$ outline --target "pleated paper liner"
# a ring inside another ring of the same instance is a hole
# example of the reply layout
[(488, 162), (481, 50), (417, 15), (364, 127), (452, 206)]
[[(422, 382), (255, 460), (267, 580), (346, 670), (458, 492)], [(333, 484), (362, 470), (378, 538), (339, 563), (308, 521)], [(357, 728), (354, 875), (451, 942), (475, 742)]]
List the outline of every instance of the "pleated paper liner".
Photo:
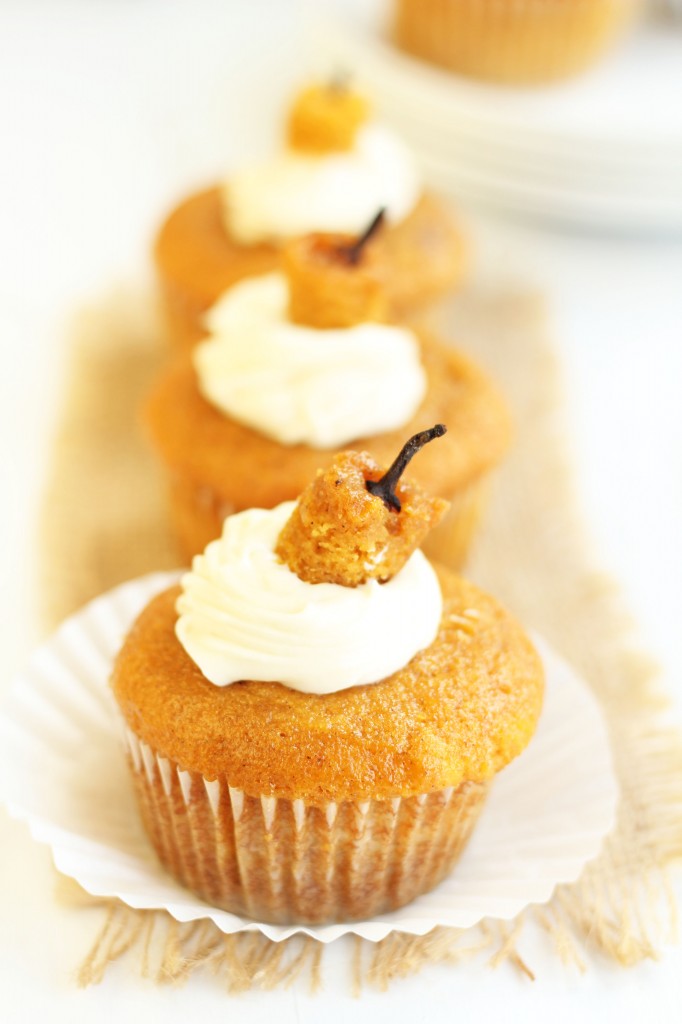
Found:
[(258, 921), (286, 924), (365, 920), (400, 907), (433, 888), (451, 870), (468, 839), (485, 800), (487, 785), (467, 782), (458, 787), (411, 797), (378, 800), (331, 802), (321, 807), (266, 795), (251, 797), (220, 778), (212, 780), (184, 770), (149, 748), (128, 729), (126, 735), (138, 805), (150, 840), (167, 872), (209, 904)]
[[(94, 895), (116, 897), (135, 907), (162, 908), (181, 921), (209, 918), (227, 933), (257, 929), (276, 941), (301, 931), (324, 942), (350, 932), (378, 941), (396, 930), (421, 934), (439, 926), (467, 927), (488, 916), (509, 919), (530, 903), (547, 899), (557, 884), (575, 879), (614, 824), (617, 792), (605, 726), (597, 704), (583, 683), (540, 641), (547, 678), (547, 697), (538, 730), (528, 749), (495, 780), (481, 820), (458, 868), (435, 890), (464, 847), (485, 799), (487, 787), (468, 783), (459, 788), (403, 798), (310, 806), (303, 802), (251, 796), (231, 786), (229, 779), (207, 779), (173, 763), (122, 727), (109, 687), (112, 663), (127, 629), (147, 601), (176, 578), (156, 574), (118, 587), (72, 616), (36, 654), (14, 687), (0, 729), (5, 797), (13, 814), (27, 822), (35, 836), (52, 847), (56, 865)], [(125, 763), (123, 735), (138, 802), (151, 844), (142, 832)]]
[[(577, 514), (557, 413), (557, 374), (540, 296), (483, 287), (460, 295), (432, 327), (451, 337), (496, 379), (513, 407), (517, 443), (494, 479), (491, 496), (466, 574), (500, 598), (522, 622), (539, 630), (590, 684), (606, 714), (621, 794), (619, 820), (597, 859), (589, 863), (578, 881), (537, 895), (546, 903), (521, 913), (508, 923), (488, 917), (479, 925), (437, 929), (429, 934), (372, 934), (375, 944), (359, 940), (351, 966), (357, 979), (383, 985), (428, 963), (453, 963), (471, 956), (489, 956), (495, 964), (507, 959), (529, 974), (537, 965), (522, 960), (525, 933), (567, 962), (584, 968), (596, 953), (625, 965), (658, 955), (662, 943), (673, 940), (676, 916), (667, 869), (682, 856), (682, 750), (678, 733), (662, 724), (660, 691), (652, 685), (655, 667), (632, 648), (630, 625), (612, 584), (600, 576)], [(93, 597), (129, 578), (177, 565), (178, 557), (168, 526), (163, 479), (137, 427), (137, 411), (168, 350), (160, 341), (153, 305), (146, 294), (118, 292), (92, 305), (73, 325), (71, 372), (46, 500), (43, 554), (45, 607), (52, 627)], [(75, 907), (87, 900), (104, 906), (102, 929), (79, 973), (83, 984), (99, 980), (112, 960), (126, 956), (144, 972), (165, 980), (184, 977), (210, 964), (232, 989), (283, 984), (301, 970), (320, 977), (320, 943), (300, 936), (276, 944), (250, 934), (225, 935), (213, 921), (177, 923), (164, 912), (130, 909), (119, 901), (91, 897), (71, 886), (67, 895)], [(506, 779), (502, 772), (453, 878), (465, 871)], [(120, 813), (138, 817), (132, 801)]]

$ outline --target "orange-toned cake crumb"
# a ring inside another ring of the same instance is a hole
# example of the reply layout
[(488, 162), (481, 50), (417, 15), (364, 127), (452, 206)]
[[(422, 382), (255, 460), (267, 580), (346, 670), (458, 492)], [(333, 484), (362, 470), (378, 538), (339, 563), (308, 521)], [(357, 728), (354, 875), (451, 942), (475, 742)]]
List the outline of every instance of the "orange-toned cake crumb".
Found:
[(386, 291), (385, 271), (368, 241), (381, 224), (384, 211), (380, 211), (365, 234), (358, 239), (348, 235), (320, 233), (302, 237), (289, 244), (284, 251), (283, 258), (289, 289), (289, 315), (293, 322), (321, 329), (346, 328), (362, 322), (381, 322), (387, 319), (388, 305)]
[(322, 471), (303, 492), (279, 537), (276, 552), (283, 562), (304, 581), (311, 583), (329, 582), (354, 588), (372, 578), (384, 582), (396, 574), (432, 528), (439, 522), (448, 507), (448, 501), (431, 497), (418, 486), (399, 480), (395, 489), (399, 508), (388, 506), (384, 499), (368, 490), (368, 482), (377, 482), (387, 475), (367, 452), (348, 451), (338, 455), (326, 471)]
[(344, 83), (332, 81), (328, 84), (312, 86), (302, 91), (294, 101), (288, 119), (287, 130), (288, 142), (293, 148), (314, 154), (321, 154), (352, 149), (359, 129), (368, 119), (370, 107), (366, 98), (347, 87)]

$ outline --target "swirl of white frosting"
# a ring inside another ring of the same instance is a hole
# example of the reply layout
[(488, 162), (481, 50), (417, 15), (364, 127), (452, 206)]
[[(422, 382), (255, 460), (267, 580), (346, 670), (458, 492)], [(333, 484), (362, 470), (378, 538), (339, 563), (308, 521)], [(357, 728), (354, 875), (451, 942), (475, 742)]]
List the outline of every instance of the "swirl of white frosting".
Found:
[(421, 184), (412, 154), (402, 141), (384, 126), (371, 122), (359, 130), (354, 147), (350, 151), (317, 155), (286, 149), (265, 162), (236, 172), (226, 184), (223, 197), (224, 215), (227, 229), (234, 240), (242, 244), (282, 240), (317, 231), (328, 231), (358, 234), (366, 227), (379, 208), (384, 207), (389, 221), (398, 222), (411, 212), (421, 194)]
[(231, 288), (208, 313), (205, 321), (212, 336), (194, 348), (193, 357), (200, 391), (207, 400), (234, 419), (287, 446), (302, 443), (321, 449), (336, 447), (354, 439), (401, 427), (413, 417), (426, 391), (426, 380), (414, 334), (402, 328), (376, 323), (365, 323), (342, 329), (317, 329), (288, 321), (288, 283), (281, 273), (246, 280)]
[(183, 577), (175, 632), (183, 647), (209, 681), (221, 687), (241, 680), (276, 681), (303, 692), (323, 694), (381, 680), (406, 665), (416, 653), (432, 643), (438, 631), (442, 610), (442, 598), (436, 574), (422, 553), (416, 550), (398, 574), (383, 585), (373, 579), (353, 589), (330, 583), (306, 584), (273, 553), (280, 532), (296, 503), (288, 501), (271, 510), (253, 509), (228, 517), (221, 537), (194, 559), (191, 571)]

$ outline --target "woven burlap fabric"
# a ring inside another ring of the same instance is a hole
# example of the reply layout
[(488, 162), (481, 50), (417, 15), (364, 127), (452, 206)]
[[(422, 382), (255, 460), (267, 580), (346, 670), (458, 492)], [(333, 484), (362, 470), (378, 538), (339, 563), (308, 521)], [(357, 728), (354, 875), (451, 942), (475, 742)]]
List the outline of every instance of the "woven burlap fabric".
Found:
[[(626, 966), (656, 955), (660, 945), (675, 938), (675, 907), (666, 869), (682, 855), (682, 746), (677, 735), (662, 724), (660, 696), (652, 684), (653, 666), (629, 647), (629, 624), (612, 585), (594, 570), (592, 552), (577, 518), (558, 411), (556, 365), (547, 336), (543, 302), (534, 295), (471, 292), (456, 299), (439, 317), (452, 338), (490, 370), (506, 392), (517, 422), (514, 450), (496, 478), (490, 506), (471, 557), (467, 575), (498, 596), (528, 626), (538, 630), (590, 681), (608, 720), (621, 793), (618, 826), (576, 884), (560, 887), (546, 906), (527, 909), (513, 924), (489, 921), (467, 931), (437, 929), (423, 938), (395, 934), (378, 944), (343, 939), (356, 986), (366, 981), (381, 986), (430, 962), (456, 963), (468, 956), (486, 956), (493, 964), (509, 959), (532, 978), (534, 966), (521, 956), (524, 930), (535, 929), (557, 955), (581, 969), (599, 955)], [(146, 391), (167, 354), (159, 335), (153, 301), (148, 296), (123, 293), (108, 297), (78, 317), (72, 330), (70, 372), (45, 500), (43, 596), (50, 626), (96, 595), (131, 577), (176, 566), (178, 559), (167, 525), (162, 478), (143, 436), (139, 413)], [(104, 923), (78, 974), (83, 985), (100, 980), (109, 963), (125, 955), (156, 980), (182, 979), (208, 966), (232, 989), (285, 985), (304, 970), (315, 985), (323, 968), (323, 947), (311, 939), (294, 938), (278, 945), (257, 934), (225, 936), (209, 921), (179, 925), (162, 911), (134, 911), (114, 901), (96, 901), (62, 879), (61, 893), (71, 903), (104, 906)]]

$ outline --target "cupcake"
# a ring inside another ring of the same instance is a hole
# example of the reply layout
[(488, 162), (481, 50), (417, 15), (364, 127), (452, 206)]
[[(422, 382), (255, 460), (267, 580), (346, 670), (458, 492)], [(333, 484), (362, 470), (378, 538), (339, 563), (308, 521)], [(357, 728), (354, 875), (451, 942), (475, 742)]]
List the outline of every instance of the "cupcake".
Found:
[(415, 547), (444, 513), (446, 503), (399, 479), (412, 454), (441, 431), (437, 428), (412, 439), (385, 473), (367, 453), (341, 452), (298, 499), (269, 510), (253, 509), (227, 519), (221, 539), (211, 543), (179, 585), (154, 598), (136, 621), (115, 662), (112, 685), (124, 722), (131, 770), (144, 825), (161, 862), (178, 881), (212, 905), (263, 921), (315, 923), (360, 919), (396, 909), (437, 884), (451, 870), (470, 835), (494, 777), (530, 741), (542, 706), (543, 676), (539, 658), (519, 625), (490, 597), (452, 573), (429, 562)]
[(642, 0), (396, 0), (394, 20), (394, 38), (399, 47), (422, 59), (472, 77), (507, 83), (525, 84), (547, 82), (577, 73), (597, 60), (633, 20)]
[(316, 231), (358, 234), (378, 207), (386, 208), (387, 228), (375, 241), (377, 259), (384, 275), (393, 313), (402, 315), (458, 283), (465, 263), (463, 239), (447, 207), (422, 189), (414, 160), (402, 142), (372, 117), (365, 98), (338, 83), (308, 88), (296, 98), (289, 115), (285, 148), (267, 162), (235, 171), (226, 183), (190, 196), (169, 215), (156, 240), (155, 258), (170, 338), (184, 348), (201, 337), (201, 316), (227, 287), (246, 277), (279, 269), (284, 244), (295, 237)]
[(382, 230), (378, 216), (359, 240), (337, 235), (311, 235), (289, 244), (283, 256), (284, 271), (252, 278), (230, 288), (206, 316), (209, 337), (166, 369), (152, 392), (145, 412), (151, 439), (167, 473), (171, 514), (183, 555), (192, 557), (219, 535), (226, 515), (256, 506), (270, 508), (295, 498), (318, 469), (328, 465), (336, 452), (350, 444), (370, 450), (380, 461), (387, 461), (406, 433), (415, 433), (436, 420), (448, 420), (451, 429), (437, 456), (426, 450), (416, 473), (424, 488), (451, 501), (451, 511), (431, 539), (432, 551), (452, 567), (461, 565), (484, 501), (487, 477), (508, 447), (510, 428), (505, 405), (485, 375), (464, 356), (429, 335), (389, 323), (382, 262), (373, 241)]

